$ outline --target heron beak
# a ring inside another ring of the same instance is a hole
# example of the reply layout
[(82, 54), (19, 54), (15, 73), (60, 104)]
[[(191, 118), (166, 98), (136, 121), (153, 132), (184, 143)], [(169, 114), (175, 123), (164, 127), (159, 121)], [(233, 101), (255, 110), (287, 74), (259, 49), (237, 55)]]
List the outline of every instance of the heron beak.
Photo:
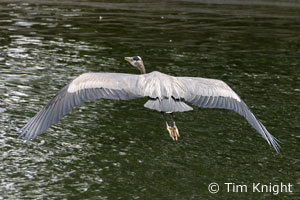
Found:
[(124, 60), (128, 62), (131, 62), (132, 60), (132, 58), (130, 57), (124, 57)]

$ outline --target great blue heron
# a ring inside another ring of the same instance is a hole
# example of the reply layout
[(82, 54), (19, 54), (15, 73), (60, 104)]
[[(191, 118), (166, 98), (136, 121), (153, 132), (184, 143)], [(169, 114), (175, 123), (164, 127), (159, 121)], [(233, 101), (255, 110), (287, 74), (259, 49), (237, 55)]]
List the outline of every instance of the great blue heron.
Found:
[[(192, 110), (194, 109), (182, 101), (183, 100), (190, 103), (194, 106), (208, 108), (220, 108), (232, 110), (245, 117), (252, 127), (257, 130), (266, 141), (279, 153), (279, 147), (278, 140), (270, 134), (264, 126), (253, 114), (244, 102), (240, 98), (227, 84), (220, 80), (194, 77), (175, 77), (156, 71), (149, 73), (146, 72), (142, 59), (138, 56), (124, 58), (129, 63), (140, 70), (141, 75), (128, 74), (122, 73), (85, 73), (76, 78), (69, 84), (62, 89), (45, 105), (43, 109), (34, 116), (24, 127), (19, 130), (20, 134), (19, 137), (23, 137), (27, 141), (34, 139), (52, 125), (56, 123), (73, 108), (89, 100), (100, 99), (129, 100), (137, 98), (147, 97), (148, 99), (144, 106), (147, 108), (161, 112), (170, 136), (174, 140), (179, 139), (179, 132), (176, 126), (173, 116), (173, 112), (183, 112)], [(173, 125), (170, 127), (165, 117), (165, 113), (170, 114)]]

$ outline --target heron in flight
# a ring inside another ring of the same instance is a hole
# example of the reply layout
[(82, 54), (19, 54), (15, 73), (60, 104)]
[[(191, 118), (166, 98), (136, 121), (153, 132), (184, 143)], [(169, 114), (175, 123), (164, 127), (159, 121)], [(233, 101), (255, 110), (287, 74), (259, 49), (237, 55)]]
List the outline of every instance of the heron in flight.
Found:
[[(279, 153), (279, 147), (278, 140), (270, 134), (264, 126), (254, 115), (247, 106), (240, 98), (227, 84), (220, 80), (194, 77), (175, 77), (156, 71), (147, 74), (141, 56), (124, 57), (131, 65), (139, 69), (141, 73), (140, 75), (120, 73), (85, 73), (77, 77), (61, 90), (45, 105), (43, 109), (36, 114), (24, 127), (19, 130), (20, 134), (19, 137), (23, 137), (27, 141), (34, 139), (52, 125), (56, 123), (75, 107), (87, 101), (99, 99), (128, 100), (145, 97), (149, 100), (143, 105), (147, 108), (160, 112), (170, 136), (174, 140), (178, 140), (179, 136), (179, 132), (174, 120), (173, 113), (194, 110), (186, 102), (198, 107), (207, 108), (220, 108), (232, 110), (245, 117), (252, 127)], [(170, 115), (172, 124), (168, 125), (165, 115)]]

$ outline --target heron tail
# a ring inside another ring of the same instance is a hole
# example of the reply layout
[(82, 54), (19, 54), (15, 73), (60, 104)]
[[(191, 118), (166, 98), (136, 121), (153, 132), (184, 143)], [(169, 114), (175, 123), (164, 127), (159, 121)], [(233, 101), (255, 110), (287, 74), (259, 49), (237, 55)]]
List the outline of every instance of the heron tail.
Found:
[(178, 99), (170, 98), (158, 99), (158, 98), (156, 99), (149, 99), (144, 105), (144, 107), (161, 112), (171, 113), (176, 112), (183, 112), (192, 110), (194, 109)]

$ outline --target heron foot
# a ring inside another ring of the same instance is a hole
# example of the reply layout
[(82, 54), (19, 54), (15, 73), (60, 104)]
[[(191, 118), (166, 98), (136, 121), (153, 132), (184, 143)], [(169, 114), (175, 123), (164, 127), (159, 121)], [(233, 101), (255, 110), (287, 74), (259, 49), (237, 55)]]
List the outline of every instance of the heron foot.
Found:
[(172, 127), (168, 125), (167, 124), (167, 129), (171, 138), (175, 141), (177, 141), (179, 137), (180, 137), (179, 132), (176, 126), (176, 125)]
[(174, 125), (173, 128), (173, 132), (175, 136), (175, 139), (178, 140), (180, 136), (178, 129), (176, 125)]

